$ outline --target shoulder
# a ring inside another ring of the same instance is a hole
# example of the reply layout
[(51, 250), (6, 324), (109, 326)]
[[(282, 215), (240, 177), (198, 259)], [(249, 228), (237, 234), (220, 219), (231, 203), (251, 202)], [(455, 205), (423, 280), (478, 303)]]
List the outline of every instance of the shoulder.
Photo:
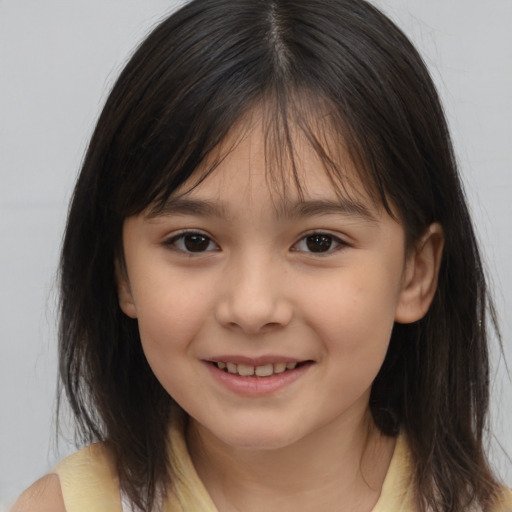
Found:
[(512, 511), (512, 490), (504, 486), (499, 493), (493, 509), (492, 508), (493, 512), (508, 512)]
[(71, 455), (60, 462), (53, 471), (59, 478), (64, 502), (68, 512), (88, 512), (94, 510), (105, 512), (122, 512), (119, 484), (114, 457), (105, 443), (95, 443)]
[(26, 490), (22, 494), (12, 508), (10, 512), (66, 512), (59, 477), (55, 474), (48, 474), (37, 481)]
[(114, 462), (111, 454), (105, 443), (100, 442), (92, 444), (70, 455), (57, 464), (52, 473), (59, 475), (61, 482), (69, 475), (75, 475), (82, 474), (90, 476), (96, 473), (100, 473), (104, 476), (108, 475), (112, 477), (114, 473)]
[(118, 479), (113, 458), (105, 444), (98, 443), (89, 446), (65, 458), (56, 466), (52, 472), (31, 486), (18, 500), (11, 512), (88, 512), (92, 511), (113, 512), (121, 512), (122, 509)]

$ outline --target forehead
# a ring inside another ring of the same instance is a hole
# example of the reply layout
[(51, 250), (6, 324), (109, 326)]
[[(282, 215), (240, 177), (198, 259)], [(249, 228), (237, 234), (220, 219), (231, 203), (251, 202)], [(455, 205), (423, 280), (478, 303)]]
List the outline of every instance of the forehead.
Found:
[(235, 198), (245, 201), (247, 205), (255, 203), (265, 208), (272, 208), (277, 215), (284, 215), (293, 205), (318, 201), (342, 204), (346, 208), (363, 213), (381, 209), (381, 205), (372, 195), (372, 187), (364, 183), (345, 146), (344, 140), (335, 129), (328, 113), (316, 116), (314, 122), (295, 119), (287, 119), (277, 123), (275, 117), (269, 118), (268, 109), (252, 109), (229, 133), (225, 139), (210, 153), (192, 176), (173, 193), (167, 203), (182, 200), (200, 199), (209, 202), (225, 203)]

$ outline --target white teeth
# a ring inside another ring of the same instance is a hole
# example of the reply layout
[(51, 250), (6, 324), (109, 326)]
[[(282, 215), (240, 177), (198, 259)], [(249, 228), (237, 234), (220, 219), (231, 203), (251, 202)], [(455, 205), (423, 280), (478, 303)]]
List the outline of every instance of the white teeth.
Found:
[[(242, 364), (238, 364), (237, 366), (239, 375), (244, 376), (250, 376), (254, 375), (256, 369), (252, 366)], [(256, 370), (256, 374), (259, 375), (257, 372), (259, 367), (257, 367)], [(272, 373), (272, 369), (271, 371), (270, 375)], [(272, 365), (269, 366), (272, 368)]]
[(297, 362), (290, 362), (286, 363), (282, 362), (257, 366), (253, 366), (244, 364), (237, 364), (230, 362), (223, 362), (219, 361), (215, 363), (219, 369), (229, 372), (231, 374), (237, 374), (244, 377), (253, 376), (255, 375), (259, 377), (267, 377), (276, 374), (282, 373), (288, 370), (292, 370), (296, 368), (298, 364)]
[(267, 364), (269, 365), (257, 366), (255, 370), (256, 375), (260, 377), (264, 377), (272, 375), (274, 373), (272, 364)]
[(276, 363), (272, 366), (274, 366), (274, 373), (283, 373), (286, 369), (286, 363)]

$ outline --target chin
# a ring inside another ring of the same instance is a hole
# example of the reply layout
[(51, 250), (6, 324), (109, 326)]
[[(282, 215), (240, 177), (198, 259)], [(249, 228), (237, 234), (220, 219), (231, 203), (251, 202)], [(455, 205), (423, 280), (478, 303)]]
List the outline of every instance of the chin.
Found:
[(237, 428), (230, 428), (227, 432), (225, 431), (216, 433), (212, 432), (220, 441), (235, 449), (248, 450), (275, 450), (284, 448), (291, 445), (299, 440), (303, 436), (294, 429), (285, 429), (283, 424), (278, 427), (270, 425), (253, 424), (248, 428), (239, 427)]

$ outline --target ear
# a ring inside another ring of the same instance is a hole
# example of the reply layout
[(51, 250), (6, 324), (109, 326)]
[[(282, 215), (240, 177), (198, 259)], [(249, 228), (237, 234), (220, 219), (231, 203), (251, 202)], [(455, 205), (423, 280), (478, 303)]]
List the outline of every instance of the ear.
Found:
[(120, 262), (116, 260), (115, 265), (115, 269), (119, 304), (122, 311), (128, 316), (133, 319), (137, 318), (137, 313), (128, 277), (125, 268)]
[(444, 241), (444, 231), (440, 224), (434, 222), (428, 229), (407, 256), (403, 281), (395, 316), (395, 321), (401, 323), (411, 323), (423, 318), (430, 306), (437, 288), (439, 271), (441, 264)]

